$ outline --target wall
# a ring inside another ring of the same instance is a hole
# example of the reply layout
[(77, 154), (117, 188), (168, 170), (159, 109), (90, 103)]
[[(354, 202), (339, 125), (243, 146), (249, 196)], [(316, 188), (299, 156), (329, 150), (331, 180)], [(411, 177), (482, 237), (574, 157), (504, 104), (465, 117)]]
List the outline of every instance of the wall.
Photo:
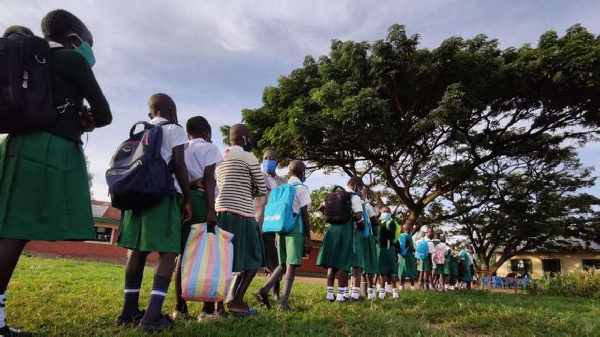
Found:
[[(571, 272), (582, 271), (582, 259), (600, 259), (600, 252), (592, 252), (590, 253), (535, 253), (518, 255), (512, 258), (513, 260), (518, 259), (531, 259), (533, 272), (532, 278), (540, 278), (543, 276), (542, 259), (560, 259), (561, 271), (566, 272)], [(504, 276), (510, 272), (510, 260), (504, 263), (497, 271), (497, 276)]]

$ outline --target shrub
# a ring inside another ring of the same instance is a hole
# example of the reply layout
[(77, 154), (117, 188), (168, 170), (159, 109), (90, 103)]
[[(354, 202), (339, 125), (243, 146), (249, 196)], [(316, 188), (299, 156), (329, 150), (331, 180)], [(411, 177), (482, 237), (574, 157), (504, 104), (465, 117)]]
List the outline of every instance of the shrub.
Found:
[(549, 295), (568, 296), (592, 298), (600, 298), (600, 270), (592, 269), (587, 271), (568, 273), (566, 272), (560, 273), (552, 277), (545, 275), (542, 279), (532, 280), (529, 290), (529, 294), (538, 295)]

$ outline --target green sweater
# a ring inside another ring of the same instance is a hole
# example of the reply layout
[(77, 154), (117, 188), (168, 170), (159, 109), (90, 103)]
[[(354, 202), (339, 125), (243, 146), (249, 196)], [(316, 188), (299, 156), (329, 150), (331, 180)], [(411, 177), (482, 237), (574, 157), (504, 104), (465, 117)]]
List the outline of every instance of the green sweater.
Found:
[(82, 143), (81, 138), (83, 131), (81, 127), (79, 113), (83, 104), (84, 97), (89, 104), (97, 127), (102, 127), (110, 124), (112, 120), (112, 116), (109, 105), (98, 84), (91, 68), (83, 56), (72, 50), (64, 48), (52, 48), (51, 55), (50, 77), (54, 104), (60, 106), (66, 103), (68, 97), (74, 104), (74, 106), (69, 106), (64, 113), (60, 115), (57, 123), (53, 126), (47, 128), (46, 131), (61, 137), (75, 142)]

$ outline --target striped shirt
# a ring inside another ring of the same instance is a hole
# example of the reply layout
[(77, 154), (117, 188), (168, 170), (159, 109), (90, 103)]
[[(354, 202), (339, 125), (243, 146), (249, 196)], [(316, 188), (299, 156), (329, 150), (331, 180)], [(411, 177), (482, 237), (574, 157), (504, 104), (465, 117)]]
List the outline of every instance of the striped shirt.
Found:
[(232, 146), (225, 156), (223, 162), (217, 167), (217, 181), (220, 193), (217, 198), (215, 206), (216, 212), (231, 212), (246, 217), (254, 218), (255, 214), (255, 210), (253, 204), (253, 198), (259, 196), (265, 195), (267, 191), (265, 180), (258, 161), (254, 155), (249, 152), (245, 152), (240, 146)]

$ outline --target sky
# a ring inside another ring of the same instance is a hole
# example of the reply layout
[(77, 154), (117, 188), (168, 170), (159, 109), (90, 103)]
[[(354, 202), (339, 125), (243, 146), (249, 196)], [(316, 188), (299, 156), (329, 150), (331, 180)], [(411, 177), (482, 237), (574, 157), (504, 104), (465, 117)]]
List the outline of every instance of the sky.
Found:
[[(551, 28), (562, 35), (568, 27), (579, 22), (594, 34), (600, 33), (600, 1), (497, 1), (479, 0), (445, 1), (438, 0), (418, 1), (389, 0), (381, 1), (289, 1), (285, 0), (171, 1), (148, 0), (126, 1), (106, 0), (102, 1), (76, 0), (54, 1), (30, 0), (3, 0), (0, 4), (0, 31), (11, 25), (24, 25), (41, 35), (40, 21), (49, 10), (60, 8), (73, 12), (86, 24), (94, 36), (95, 74), (110, 104), (114, 119), (111, 125), (84, 136), (86, 154), (91, 162), (94, 198), (108, 201), (108, 190), (103, 176), (114, 150), (125, 138), (134, 122), (146, 119), (148, 98), (157, 91), (169, 94), (177, 104), (180, 124), (196, 114), (206, 117), (213, 129), (213, 142), (222, 147), (219, 126), (240, 123), (242, 109), (261, 107), (263, 88), (277, 84), (277, 78), (301, 66), (305, 55), (321, 56), (328, 53), (331, 39), (363, 41), (372, 41), (385, 38), (388, 28), (395, 23), (405, 24), (409, 34), (421, 34), (421, 47), (434, 48), (450, 36), (473, 37), (480, 33), (499, 39), (501, 47), (519, 46), (525, 43), (536, 44), (540, 35)], [(317, 171), (306, 183), (311, 188), (345, 183), (347, 178), (339, 174), (327, 176)], [(591, 144), (580, 151), (583, 164), (599, 166), (598, 144)], [(599, 196), (600, 187), (590, 191)]]

